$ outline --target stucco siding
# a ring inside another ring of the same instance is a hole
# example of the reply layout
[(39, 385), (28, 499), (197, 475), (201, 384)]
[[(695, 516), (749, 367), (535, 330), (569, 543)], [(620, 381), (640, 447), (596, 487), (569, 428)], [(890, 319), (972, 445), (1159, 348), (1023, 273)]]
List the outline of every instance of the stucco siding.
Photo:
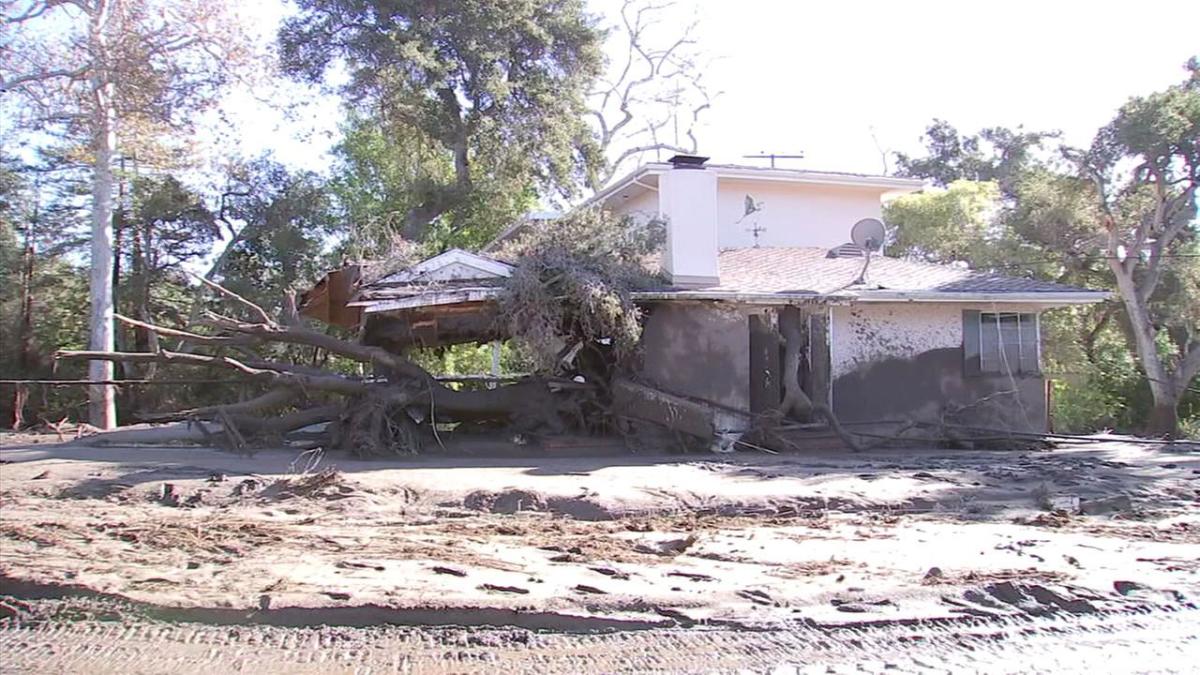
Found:
[(867, 422), (910, 418), (935, 421), (946, 411), (966, 407), (967, 421), (996, 428), (1044, 430), (1046, 425), (1045, 382), (1040, 375), (964, 375), (962, 340), (962, 310), (979, 309), (986, 311), (1025, 311), (1029, 308), (976, 306), (947, 303), (899, 303), (895, 304), (866, 304), (832, 307), (831, 362), (834, 380), (832, 395), (834, 412), (845, 422)]
[(708, 304), (663, 303), (651, 307), (644, 326), (642, 375), (652, 384), (669, 392), (709, 401), (739, 410), (748, 410), (750, 399), (748, 311)]
[[(718, 244), (721, 249), (753, 247), (756, 242), (751, 229), (756, 226), (763, 229), (759, 234), (758, 245), (771, 247), (800, 246), (829, 248), (848, 242), (851, 226), (861, 218), (881, 218), (881, 193), (880, 189), (791, 183), (723, 179), (718, 182)], [(762, 210), (745, 218), (745, 199), (748, 194), (762, 204)]]
[(617, 202), (612, 210), (615, 215), (628, 215), (640, 222), (646, 222), (659, 216), (659, 196), (657, 191), (646, 190), (635, 194), (628, 199)]
[(910, 359), (921, 353), (935, 349), (961, 347), (962, 337), (961, 309), (955, 305), (926, 303), (907, 303), (836, 306), (832, 308), (832, 330), (831, 369), (834, 378), (882, 360), (892, 358)]

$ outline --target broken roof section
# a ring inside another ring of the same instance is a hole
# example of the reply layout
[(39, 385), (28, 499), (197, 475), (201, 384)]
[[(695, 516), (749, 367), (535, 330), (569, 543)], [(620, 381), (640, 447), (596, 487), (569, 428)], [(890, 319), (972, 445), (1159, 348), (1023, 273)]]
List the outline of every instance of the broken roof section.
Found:
[(451, 304), (484, 302), (494, 299), (513, 270), (512, 266), (498, 260), (459, 249), (452, 249), (410, 267), (399, 270), (361, 287), (347, 305), (358, 307), (366, 314)]

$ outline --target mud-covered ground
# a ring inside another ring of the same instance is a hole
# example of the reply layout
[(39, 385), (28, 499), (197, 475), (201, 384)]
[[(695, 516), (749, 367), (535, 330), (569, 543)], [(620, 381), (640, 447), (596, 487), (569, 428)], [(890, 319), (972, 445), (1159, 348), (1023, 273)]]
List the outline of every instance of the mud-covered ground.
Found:
[(293, 451), (263, 451), (252, 457), (185, 448), (77, 448), (49, 445), (19, 446), (8, 438), (0, 456), (0, 592), (13, 596), (0, 607), (9, 628), (0, 639), (27, 655), (45, 631), (85, 631), (79, 626), (31, 618), (52, 598), (124, 603), (149, 625), (338, 626), (349, 632), (379, 625), (470, 626), (470, 635), (545, 635), (521, 630), (581, 633), (618, 644), (623, 634), (659, 634), (700, 641), (717, 634), (742, 635), (776, 631), (798, 651), (812, 636), (868, 626), (887, 631), (919, 624), (1014, 626), (1030, 621), (1093, 621), (1110, 633), (1116, 617), (1142, 616), (1160, 635), (1193, 623), (1200, 583), (1200, 456), (1191, 448), (1109, 442), (1046, 452), (887, 451), (864, 454), (649, 456), (620, 453), (499, 459), (461, 456), (370, 463), (325, 456), (315, 468)]
[(120, 601), (72, 600), (20, 601), (22, 618), (0, 630), (0, 672), (159, 673), (625, 673), (900, 673), (1031, 673), (1193, 673), (1200, 654), (1197, 611), (1043, 616), (1001, 620), (964, 618), (955, 621), (821, 627), (791, 621), (763, 631), (692, 627), (578, 633), (482, 627), (312, 626), (215, 625), (148, 618)]

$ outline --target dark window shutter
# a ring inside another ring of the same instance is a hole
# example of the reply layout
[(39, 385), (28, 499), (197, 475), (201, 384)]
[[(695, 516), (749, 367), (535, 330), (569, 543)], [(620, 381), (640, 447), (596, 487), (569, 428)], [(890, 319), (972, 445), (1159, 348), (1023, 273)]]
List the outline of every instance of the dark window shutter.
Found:
[(963, 324), (962, 328), (963, 340), (963, 375), (968, 376), (976, 376), (981, 374), (980, 349), (980, 312), (975, 310), (963, 310), (962, 315)]

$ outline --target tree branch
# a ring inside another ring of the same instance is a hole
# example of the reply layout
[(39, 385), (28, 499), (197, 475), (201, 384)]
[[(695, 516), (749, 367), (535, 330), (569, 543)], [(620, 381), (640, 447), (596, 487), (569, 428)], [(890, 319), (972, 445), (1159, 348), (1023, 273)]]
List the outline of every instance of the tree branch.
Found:
[(75, 80), (84, 78), (91, 69), (91, 65), (73, 69), (61, 69), (49, 70), (21, 75), (0, 82), (0, 91), (8, 91), (16, 87), (35, 82), (45, 82), (49, 80), (63, 78)]
[(229, 368), (254, 378), (274, 381), (281, 386), (296, 387), (345, 394), (357, 394), (368, 390), (368, 383), (335, 375), (316, 376), (288, 372), (286, 365), (277, 369), (253, 368), (236, 359), (228, 357), (164, 351), (149, 353), (62, 350), (55, 355), (55, 359), (82, 360), (103, 360), (126, 363), (160, 363), (195, 366)]
[(1200, 342), (1192, 342), (1178, 365), (1175, 375), (1176, 380), (1175, 387), (1178, 395), (1182, 395), (1186, 389), (1188, 389), (1192, 382), (1200, 373)]
[(202, 335), (186, 331), (173, 329), (140, 321), (114, 312), (115, 319), (133, 327), (142, 328), (166, 336), (179, 338), (192, 343), (210, 345), (253, 345), (254, 341), (242, 336), (216, 336)]
[(262, 307), (238, 294), (211, 280), (191, 272), (187, 274), (197, 279), (203, 284), (236, 301), (240, 304), (248, 308), (262, 319), (265, 324), (273, 324), (274, 320)]

